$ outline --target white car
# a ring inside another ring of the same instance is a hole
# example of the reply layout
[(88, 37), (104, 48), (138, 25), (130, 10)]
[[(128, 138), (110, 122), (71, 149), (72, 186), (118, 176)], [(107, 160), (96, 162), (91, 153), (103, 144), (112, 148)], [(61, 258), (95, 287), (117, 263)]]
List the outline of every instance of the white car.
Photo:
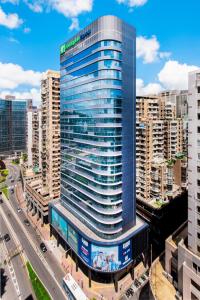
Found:
[(17, 211), (18, 213), (22, 211), (23, 210), (19, 207), (18, 206)]

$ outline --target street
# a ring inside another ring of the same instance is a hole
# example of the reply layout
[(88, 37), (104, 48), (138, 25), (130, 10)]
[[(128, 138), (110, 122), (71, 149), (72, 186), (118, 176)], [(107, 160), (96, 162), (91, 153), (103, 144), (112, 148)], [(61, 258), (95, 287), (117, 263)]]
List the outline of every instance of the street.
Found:
[[(21, 211), (20, 213), (17, 213), (17, 209), (18, 205), (14, 194), (10, 193), (9, 201), (5, 201), (0, 205), (1, 209), (8, 221), (16, 235), (28, 259), (37, 273), (39, 277), (47, 289), (53, 299), (67, 299), (62, 288), (62, 279), (65, 274), (51, 253), (48, 252), (44, 254), (40, 250), (39, 246), (41, 242), (41, 238), (37, 235), (35, 230), (32, 226), (26, 227), (23, 222), (24, 219), (27, 219), (26, 212)], [(7, 179), (7, 184), (10, 186), (14, 186), (19, 175), (18, 166), (9, 166), (10, 173), (9, 176), (12, 176), (12, 179)], [(14, 179), (13, 184), (9, 181)]]
[[(8, 273), (7, 271), (7, 275), (10, 279), (15, 276), (18, 287), (19, 288), (7, 288), (7, 284), (6, 287), (6, 292), (3, 299), (12, 299), (17, 299), (17, 291), (21, 300), (22, 299), (23, 300), (29, 297), (32, 293), (31, 285), (25, 267), (24, 262), (20, 254), (20, 245), (17, 245), (14, 240), (12, 234), (1, 215), (0, 218), (1, 232), (2, 236), (3, 236), (8, 233), (9, 234), (11, 238), (8, 242), (2, 241), (1, 242), (1, 253), (4, 253), (4, 256), (1, 261), (3, 262), (6, 260), (7, 262), (8, 263), (4, 264), (4, 268), (6, 264), (6, 269), (9, 270), (9, 266), (8, 261), (10, 257), (10, 262), (12, 265), (15, 274), (11, 276), (10, 272)], [(11, 292), (12, 294), (12, 298), (11, 297)]]

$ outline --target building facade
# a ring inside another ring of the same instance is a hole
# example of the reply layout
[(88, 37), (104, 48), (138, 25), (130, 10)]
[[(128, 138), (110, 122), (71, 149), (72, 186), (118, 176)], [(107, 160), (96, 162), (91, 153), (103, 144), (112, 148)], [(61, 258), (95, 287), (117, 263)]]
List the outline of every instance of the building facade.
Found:
[(191, 299), (194, 300), (200, 299), (200, 174), (200, 168), (199, 164), (200, 156), (200, 140), (199, 136), (200, 132), (200, 115), (199, 111), (200, 107), (200, 68), (199, 70), (189, 73), (188, 110), (188, 222), (181, 228), (166, 240), (165, 271), (172, 276), (172, 280), (176, 283), (179, 293), (183, 300)]
[[(135, 180), (136, 176), (135, 145), (135, 29), (114, 16), (104, 16), (92, 23), (70, 40), (61, 46), (61, 78), (60, 82), (61, 92), (61, 200), (50, 205), (50, 220), (52, 233), (56, 234), (59, 241), (63, 241), (66, 249), (71, 248), (77, 260), (87, 266), (89, 279), (99, 272), (114, 274), (120, 271), (127, 272), (127, 268), (132, 269), (131, 267), (136, 257), (147, 249), (147, 225), (136, 217)], [(138, 236), (142, 236), (140, 244), (136, 245)], [(117, 282), (116, 275), (113, 282)]]
[(28, 128), (27, 145), (28, 161), (27, 163), (29, 168), (34, 167), (41, 171), (42, 165), (41, 157), (42, 149), (42, 134), (41, 113), (41, 109), (34, 108), (30, 108), (29, 110), (28, 108), (27, 118)]
[(42, 105), (41, 109), (42, 113), (41, 119), (42, 127), (42, 178), (44, 187), (48, 187), (50, 196), (54, 198), (59, 197), (60, 193), (60, 73), (55, 71), (49, 70), (43, 76), (41, 83), (41, 95)]
[(177, 118), (176, 112), (176, 102), (173, 97), (174, 103), (170, 102), (163, 92), (161, 95), (153, 96), (137, 97), (136, 102), (136, 158), (137, 170), (136, 183), (137, 199), (141, 201), (158, 208), (167, 201), (180, 195), (187, 187), (187, 178), (186, 174), (187, 164), (187, 152), (185, 152), (185, 145), (186, 143), (184, 134), (183, 121), (184, 116)]
[(0, 99), (0, 151), (0, 155), (4, 156), (16, 153), (26, 152), (26, 145), (27, 123), (27, 104), (26, 100), (10, 99)]

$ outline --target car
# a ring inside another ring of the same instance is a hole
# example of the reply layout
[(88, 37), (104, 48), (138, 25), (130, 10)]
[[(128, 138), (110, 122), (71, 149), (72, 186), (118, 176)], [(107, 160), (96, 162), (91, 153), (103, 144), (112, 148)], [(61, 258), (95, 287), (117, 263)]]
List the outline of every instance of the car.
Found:
[(11, 193), (14, 193), (14, 189), (12, 187), (10, 190)]
[(10, 238), (9, 234), (5, 234), (4, 237), (4, 239), (7, 243), (10, 239)]
[(46, 252), (47, 250), (46, 246), (42, 241), (40, 244), (40, 249), (43, 251), (41, 252)]
[(19, 207), (17, 209), (18, 214), (19, 213), (23, 210)]
[(28, 219), (26, 219), (23, 221), (26, 226), (30, 226), (30, 223)]
[(8, 179), (12, 179), (12, 176), (9, 176)]
[(14, 183), (14, 179), (13, 180), (12, 178), (11, 183)]
[(0, 198), (0, 204), (4, 203), (3, 202), (2, 198)]

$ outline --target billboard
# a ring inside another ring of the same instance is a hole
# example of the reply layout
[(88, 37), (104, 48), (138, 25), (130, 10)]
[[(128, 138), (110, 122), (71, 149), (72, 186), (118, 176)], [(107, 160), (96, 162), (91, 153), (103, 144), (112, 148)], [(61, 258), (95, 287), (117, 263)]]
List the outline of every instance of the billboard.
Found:
[(113, 246), (104, 246), (93, 244), (89, 241), (82, 237), (81, 234), (76, 232), (71, 225), (70, 226), (67, 222), (56, 210), (52, 209), (51, 220), (52, 224), (73, 249), (87, 265), (97, 270), (104, 272), (114, 272), (127, 266), (132, 260), (132, 244), (131, 239), (121, 244)]
[(68, 226), (68, 241), (70, 246), (78, 253), (78, 235), (74, 229), (69, 225)]
[(66, 221), (56, 212), (57, 211), (53, 209), (51, 210), (52, 212), (51, 221), (53, 226), (58, 230), (63, 237), (64, 238), (67, 240), (68, 234), (68, 225)]
[(118, 246), (108, 247), (104, 247), (91, 244), (91, 266), (95, 269), (100, 270), (98, 271), (110, 272), (118, 270), (120, 267), (121, 263), (119, 260)]

